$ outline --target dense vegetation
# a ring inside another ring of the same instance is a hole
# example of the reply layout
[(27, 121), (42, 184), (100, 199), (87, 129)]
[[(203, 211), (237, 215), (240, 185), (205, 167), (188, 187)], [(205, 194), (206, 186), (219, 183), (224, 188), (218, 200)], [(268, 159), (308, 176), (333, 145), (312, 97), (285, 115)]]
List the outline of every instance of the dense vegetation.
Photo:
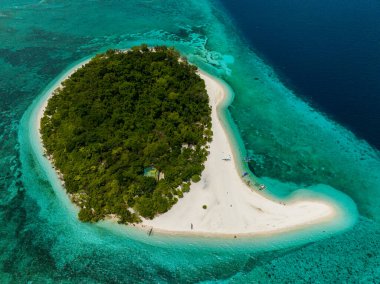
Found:
[[(111, 214), (117, 214), (121, 223), (140, 222), (140, 216), (151, 218), (170, 209), (190, 186), (190, 183), (198, 181), (207, 157), (207, 143), (211, 141), (211, 112), (204, 82), (196, 73), (197, 68), (190, 64), (173, 49), (162, 46), (150, 50), (143, 44), (126, 52), (110, 50), (103, 54), (98, 55), (63, 82), (62, 88), (56, 90), (50, 99), (41, 122), (41, 133), (47, 155), (51, 157), (57, 169), (62, 173), (65, 186), (73, 201), (80, 207), (79, 218), (83, 221), (97, 221)], [(148, 167), (153, 167), (160, 172), (160, 178), (145, 176), (143, 171)]]

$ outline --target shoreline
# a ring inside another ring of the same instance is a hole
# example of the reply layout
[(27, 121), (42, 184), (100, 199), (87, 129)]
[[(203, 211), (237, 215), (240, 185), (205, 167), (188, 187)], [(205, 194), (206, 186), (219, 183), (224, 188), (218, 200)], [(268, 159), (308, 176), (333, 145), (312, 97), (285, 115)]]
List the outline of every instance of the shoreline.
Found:
[[(156, 217), (152, 220), (145, 220), (140, 224), (136, 224), (137, 227), (151, 228), (155, 231), (163, 234), (182, 235), (191, 235), (241, 237), (276, 234), (301, 229), (319, 224), (332, 223), (340, 214), (338, 206), (320, 197), (312, 200), (297, 198), (293, 198), (286, 202), (279, 201), (267, 195), (251, 182), (251, 186), (245, 183), (251, 179), (244, 180), (239, 172), (238, 155), (233, 146), (233, 142), (224, 126), (218, 110), (228, 97), (228, 90), (216, 79), (203, 71), (197, 70), (201, 77), (205, 81), (212, 109), (213, 141), (210, 145), (210, 153), (205, 164), (200, 183), (192, 184), (190, 192), (186, 193), (169, 211)], [(214, 204), (206, 209), (201, 209), (202, 197), (209, 202), (225, 203), (221, 206)], [(296, 220), (284, 212), (291, 211), (294, 217), (309, 216), (302, 220)], [(222, 155), (227, 155), (232, 159), (228, 162), (222, 161)], [(251, 218), (261, 218), (261, 222), (250, 222)], [(227, 184), (230, 179), (234, 179), (229, 191)], [(218, 184), (217, 178), (223, 179), (227, 174), (228, 178)], [(218, 177), (217, 166), (224, 175)], [(232, 212), (227, 209), (241, 207), (247, 205)], [(221, 191), (213, 189), (224, 187)], [(230, 199), (239, 200), (231, 203)], [(240, 194), (245, 197), (239, 199)], [(217, 225), (217, 219), (221, 220)], [(224, 169), (227, 164), (228, 170)], [(211, 168), (215, 170), (210, 173)], [(277, 215), (272, 218), (272, 214)], [(184, 223), (188, 225), (178, 225)], [(244, 204), (246, 200), (250, 201)]]
[[(312, 200), (297, 198), (292, 198), (290, 202), (275, 201), (264, 193), (258, 192), (258, 188), (246, 186), (239, 173), (238, 158), (229, 135), (223, 125), (218, 109), (228, 96), (228, 91), (219, 80), (204, 72), (199, 70), (200, 77), (205, 80), (207, 90), (209, 94), (212, 111), (212, 128), (214, 133), (213, 140), (210, 145), (210, 153), (206, 162), (201, 181), (196, 184), (192, 184), (190, 192), (186, 193), (169, 211), (156, 217), (152, 220), (145, 220), (139, 224), (131, 224), (126, 227), (142, 230), (153, 228), (154, 232), (173, 235), (200, 236), (223, 237), (274, 235), (286, 232), (294, 232), (318, 225), (327, 225), (335, 222), (344, 210), (332, 201), (323, 200), (321, 196)], [(235, 198), (232, 208), (236, 208), (233, 214), (227, 210), (226, 201), (226, 196), (221, 195), (221, 191), (210, 190), (205, 194), (211, 196), (207, 202), (217, 201), (222, 202), (223, 207), (211, 203), (206, 210), (199, 206), (194, 211), (194, 204), (203, 198), (204, 194), (200, 196), (200, 186), (205, 184), (205, 176), (213, 183), (212, 172), (210, 176), (207, 165), (211, 160), (220, 162), (214, 164), (213, 169), (217, 165), (229, 165), (229, 171), (222, 170), (223, 176), (233, 177), (234, 185), (238, 185), (238, 190), (231, 190), (229, 197)], [(40, 131), (40, 121), (48, 102), (55, 90), (61, 86), (62, 82), (78, 69), (87, 63), (91, 59), (87, 59), (75, 66), (56, 82), (49, 93), (39, 106), (36, 123), (39, 140), (42, 151), (44, 151)], [(215, 157), (216, 151), (212, 151), (211, 145), (216, 143), (228, 153), (232, 160), (227, 162)], [(290, 209), (294, 215), (303, 216), (308, 213), (308, 217), (297, 221), (291, 214), (282, 214)], [(212, 212), (211, 217), (207, 216), (206, 222), (199, 226), (199, 222), (203, 220), (206, 214), (201, 215), (199, 213), (206, 213)], [(242, 205), (247, 199), (251, 202), (241, 210), (238, 205)], [(188, 225), (178, 228), (178, 222), (184, 222)], [(253, 222), (248, 221), (258, 217), (262, 222)], [(108, 218), (104, 221), (113, 223), (117, 221)], [(53, 166), (51, 161), (46, 157), (58, 176), (58, 172)], [(315, 213), (318, 208), (318, 214), (310, 215), (310, 211)], [(215, 131), (218, 132), (218, 137), (223, 139), (216, 139)], [(192, 205), (184, 208), (183, 203)], [(185, 210), (186, 216), (178, 208)], [(189, 224), (195, 224), (192, 230)], [(212, 221), (219, 219), (218, 224)], [(239, 195), (244, 198), (239, 201)], [(69, 195), (65, 192), (66, 196), (71, 199)], [(261, 207), (266, 207), (264, 211)], [(242, 224), (240, 219), (244, 219)], [(72, 205), (76, 206), (71, 200)]]

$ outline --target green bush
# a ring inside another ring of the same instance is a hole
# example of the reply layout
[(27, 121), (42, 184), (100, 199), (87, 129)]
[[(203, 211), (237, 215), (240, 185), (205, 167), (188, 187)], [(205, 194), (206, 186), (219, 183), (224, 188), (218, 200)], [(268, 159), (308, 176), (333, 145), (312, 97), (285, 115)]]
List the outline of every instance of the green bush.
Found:
[(188, 183), (184, 183), (182, 186), (182, 191), (185, 192), (189, 192), (190, 190), (190, 184)]
[(194, 183), (196, 183), (200, 181), (201, 179), (200, 175), (196, 174), (197, 175), (193, 175), (191, 178)]

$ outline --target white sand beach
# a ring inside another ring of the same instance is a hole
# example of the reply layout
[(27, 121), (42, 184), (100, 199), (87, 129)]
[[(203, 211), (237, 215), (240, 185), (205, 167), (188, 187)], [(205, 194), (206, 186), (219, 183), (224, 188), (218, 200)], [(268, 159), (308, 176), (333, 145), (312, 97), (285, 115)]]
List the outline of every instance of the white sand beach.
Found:
[[(269, 198), (257, 188), (249, 187), (241, 178), (236, 165), (236, 160), (230, 142), (217, 113), (217, 106), (223, 101), (227, 94), (223, 86), (216, 80), (210, 76), (200, 71), (200, 75), (205, 81), (212, 109), (212, 120), (213, 140), (210, 145), (210, 151), (200, 182), (191, 185), (191, 190), (187, 193), (167, 212), (151, 220), (146, 220), (136, 226), (144, 229), (151, 228), (159, 232), (174, 234), (223, 235), (247, 234), (251, 235), (270, 234), (277, 232), (295, 230), (301, 226), (305, 226), (326, 223), (334, 219), (340, 209), (326, 200), (319, 199), (304, 200), (298, 199), (286, 203), (274, 201)], [(49, 99), (56, 88), (60, 87), (62, 82), (80, 67), (88, 62), (88, 60), (71, 69), (63, 79), (52, 87), (44, 102), (40, 106), (36, 121), (38, 132), (40, 128), (40, 122)], [(231, 161), (223, 161), (227, 157), (231, 157)], [(39, 132), (40, 142), (43, 144)], [(204, 204), (207, 208), (203, 209)]]
[[(144, 220), (143, 225), (151, 227), (156, 231), (176, 233), (215, 234), (231, 235), (235, 234), (262, 234), (293, 230), (301, 226), (328, 222), (336, 216), (338, 208), (326, 200), (305, 200), (299, 199), (284, 203), (271, 200), (256, 188), (248, 186), (242, 179), (238, 171), (231, 144), (218, 116), (217, 107), (224, 99), (227, 94), (223, 86), (212, 77), (200, 71), (200, 76), (205, 81), (212, 109), (212, 120), (213, 140), (210, 145), (210, 151), (200, 182), (192, 184), (190, 192), (186, 193), (169, 211), (151, 220)], [(226, 157), (231, 157), (231, 161), (223, 161)], [(207, 209), (202, 209), (203, 205), (207, 205)]]

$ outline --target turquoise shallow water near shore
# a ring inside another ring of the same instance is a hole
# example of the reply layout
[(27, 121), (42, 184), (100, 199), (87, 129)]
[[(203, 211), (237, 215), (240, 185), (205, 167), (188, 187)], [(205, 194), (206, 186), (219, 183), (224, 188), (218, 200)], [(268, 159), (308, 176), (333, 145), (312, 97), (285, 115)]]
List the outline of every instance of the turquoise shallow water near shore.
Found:
[[(0, 5), (0, 74), (2, 78), (0, 85), (1, 102), (0, 107), (0, 189), (0, 279), (6, 283), (32, 281), (46, 283), (59, 281), (93, 283), (117, 283), (138, 281), (191, 282), (226, 280), (233, 282), (253, 281), (270, 282), (287, 282), (315, 280), (321, 282), (344, 281), (379, 282), (380, 223), (377, 213), (380, 206), (380, 160), (378, 151), (308, 106), (283, 86), (270, 68), (258, 59), (233, 25), (217, 2), (201, 1), (114, 1), (85, 3), (81, 1), (31, 1), (3, 1)], [(235, 92), (235, 99), (229, 109), (233, 120), (242, 138), (240, 146), (256, 159), (252, 169), (261, 169), (262, 179), (273, 194), (286, 197), (297, 188), (311, 186), (318, 191), (328, 191), (332, 187), (350, 196), (358, 207), (360, 215), (358, 223), (350, 230), (318, 241), (294, 243), (289, 247), (273, 242), (274, 246), (235, 247), (229, 244), (201, 247), (188, 241), (184, 249), (180, 246), (169, 246), (158, 237), (155, 244), (145, 236), (126, 236), (123, 232), (117, 233), (103, 225), (96, 226), (79, 223), (69, 204), (53, 189), (49, 180), (53, 173), (40, 166), (28, 143), (28, 113), (24, 113), (35, 98), (69, 65), (97, 52), (112, 48), (125, 48), (141, 43), (173, 45), (203, 69), (225, 80)]]
[[(292, 199), (303, 198), (311, 199), (313, 198), (324, 199), (336, 207), (337, 215), (333, 220), (321, 224), (281, 233), (273, 236), (243, 237), (239, 236), (239, 241), (229, 238), (217, 237), (190, 237), (161, 235), (155, 232), (155, 238), (148, 238), (145, 231), (139, 230), (105, 222), (103, 226), (109, 229), (123, 234), (138, 241), (144, 241), (149, 244), (160, 245), (168, 247), (178, 246), (184, 249), (189, 246), (193, 249), (207, 249), (214, 248), (221, 250), (226, 247), (232, 247), (235, 251), (242, 250), (247, 251), (270, 250), (274, 248), (294, 246), (325, 238), (335, 233), (349, 229), (356, 222), (357, 214), (356, 206), (351, 199), (340, 192), (325, 185), (317, 185), (312, 188), (295, 190), (292, 195)], [(57, 175), (49, 162), (44, 156), (44, 151), (39, 136), (38, 127), (41, 109), (54, 90), (59, 87), (62, 81), (78, 68), (89, 61), (88, 57), (75, 63), (70, 66), (48, 85), (44, 91), (40, 94), (24, 114), (21, 123), (19, 133), (19, 141), (24, 146), (21, 150), (21, 160), (23, 161), (27, 155), (31, 155), (38, 168), (43, 172), (50, 183), (58, 199), (67, 215), (72, 215), (75, 221), (78, 210), (70, 201)], [(236, 129), (228, 128), (231, 124), (225, 114), (226, 108), (233, 100), (232, 90), (225, 85), (227, 97), (219, 110), (219, 117), (225, 119), (224, 123), (230, 133), (231, 139), (237, 150), (242, 148), (240, 138)], [(239, 159), (242, 166), (241, 171), (248, 170), (244, 165), (242, 155), (235, 151), (235, 155)], [(26, 162), (23, 171), (32, 173), (34, 169), (29, 169)], [(253, 175), (252, 182), (260, 182)], [(277, 181), (276, 188), (281, 186), (281, 182)], [(220, 84), (224, 84), (221, 80)]]

